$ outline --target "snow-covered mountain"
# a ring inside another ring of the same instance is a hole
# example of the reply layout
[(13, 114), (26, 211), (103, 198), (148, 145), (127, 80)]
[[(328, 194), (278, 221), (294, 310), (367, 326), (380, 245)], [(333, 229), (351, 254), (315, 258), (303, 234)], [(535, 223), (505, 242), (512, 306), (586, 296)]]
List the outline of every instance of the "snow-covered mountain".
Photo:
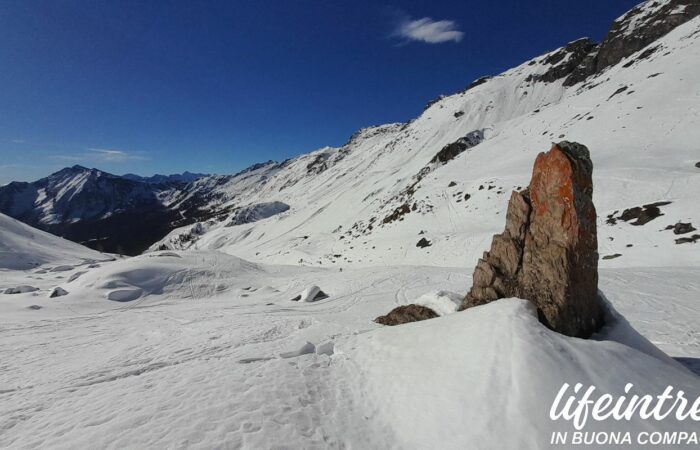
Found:
[[(408, 123), (383, 125), (360, 130), (341, 148), (326, 148), (279, 163), (268, 162), (236, 176), (203, 178), (190, 185), (179, 201), (193, 201), (213, 214), (210, 220), (177, 230), (151, 248), (220, 250), (257, 261), (318, 265), (348, 264), (371, 265), (401, 263), (457, 266), (474, 263), (502, 225), (509, 192), (526, 185), (535, 155), (548, 149), (552, 141), (573, 140), (589, 146), (594, 164), (594, 200), (600, 216), (599, 230), (600, 252), (605, 265), (675, 264), (699, 259), (691, 233), (686, 241), (669, 229), (678, 222), (700, 221), (700, 208), (694, 196), (700, 191), (700, 174), (696, 142), (700, 139), (700, 22), (698, 1), (647, 1), (616, 20), (602, 43), (596, 44), (587, 39), (577, 40), (496, 76), (478, 79), (464, 91), (432, 101), (418, 118)], [(279, 201), (290, 208), (257, 223), (232, 226), (229, 215), (235, 208), (247, 207)], [(648, 224), (614, 219), (647, 204), (661, 214)], [(415, 245), (424, 237), (429, 247)]]
[(35, 227), (103, 251), (133, 254), (141, 251), (144, 247), (171, 229), (170, 224), (180, 217), (164, 206), (164, 200), (178, 186), (166, 185), (155, 185), (128, 179), (97, 170), (76, 165), (59, 171), (35, 182), (16, 182), (0, 187), (0, 212), (15, 218)]
[(91, 169), (76, 165), (61, 170), (35, 182), (15, 182), (0, 187), (0, 211), (33, 226), (102, 251), (132, 254), (137, 254), (175, 227), (192, 222), (200, 217), (193, 211), (194, 217), (188, 218), (184, 211), (176, 210), (169, 206), (171, 197), (179, 197), (182, 188), (206, 175), (187, 172), (182, 174), (142, 177), (131, 174), (119, 176), (95, 169)]

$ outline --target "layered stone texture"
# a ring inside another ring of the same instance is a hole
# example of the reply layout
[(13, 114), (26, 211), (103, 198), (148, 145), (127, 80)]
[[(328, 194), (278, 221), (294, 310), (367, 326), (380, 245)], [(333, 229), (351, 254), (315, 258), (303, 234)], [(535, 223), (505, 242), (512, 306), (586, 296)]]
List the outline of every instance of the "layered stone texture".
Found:
[(512, 193), (507, 212), (505, 231), (493, 238), (491, 248), (479, 261), (474, 271), (473, 286), (463, 302), (461, 310), (505, 297), (517, 297), (529, 300), (537, 306), (541, 321), (554, 330), (570, 336), (587, 337), (602, 325), (603, 311), (598, 295), (596, 213), (592, 198), (592, 164), (588, 150), (584, 145), (564, 141), (553, 146), (549, 152), (539, 154), (535, 162), (531, 181), (527, 190)]

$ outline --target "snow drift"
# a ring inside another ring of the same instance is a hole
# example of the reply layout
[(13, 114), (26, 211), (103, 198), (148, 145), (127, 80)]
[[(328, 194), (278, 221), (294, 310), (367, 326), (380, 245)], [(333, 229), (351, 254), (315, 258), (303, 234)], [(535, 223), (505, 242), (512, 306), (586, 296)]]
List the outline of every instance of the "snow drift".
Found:
[(89, 262), (110, 260), (110, 257), (69, 241), (31, 227), (0, 213), (0, 269), (23, 270), (34, 268), (46, 264), (63, 265), (67, 263), (74, 264), (84, 264)]
[[(608, 340), (606, 334), (598, 335), (598, 341), (570, 338), (549, 330), (538, 322), (536, 311), (530, 302), (516, 299), (505, 299), (440, 318), (382, 329), (360, 335), (344, 346), (346, 363), (357, 370), (357, 377), (352, 380), (357, 393), (362, 392), (362, 404), (369, 421), (386, 429), (385, 442), (400, 448), (432, 448), (438, 443), (441, 448), (542, 448), (548, 446), (552, 431), (574, 431), (571, 422), (550, 420), (549, 412), (556, 395), (564, 383), (594, 385), (599, 393), (622, 395), (626, 384), (633, 383), (637, 394), (661, 394), (668, 385), (684, 391), (692, 402), (700, 393), (700, 379), (663, 354), (649, 349), (654, 347), (622, 322), (613, 322), (606, 330), (620, 341)], [(611, 420), (597, 423), (591, 420), (586, 431), (694, 431), (698, 425), (692, 420), (681, 422), (671, 418), (664, 422), (637, 419), (629, 422)]]

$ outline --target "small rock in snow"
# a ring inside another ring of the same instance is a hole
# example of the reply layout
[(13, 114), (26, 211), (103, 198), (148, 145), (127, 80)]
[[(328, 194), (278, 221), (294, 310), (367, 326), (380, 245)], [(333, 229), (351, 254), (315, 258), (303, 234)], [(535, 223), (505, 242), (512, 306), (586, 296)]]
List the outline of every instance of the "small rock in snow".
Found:
[(4, 294), (16, 294), (34, 292), (40, 290), (37, 288), (32, 286), (26, 285), (23, 285), (12, 288), (9, 288), (5, 290)]
[(56, 287), (49, 293), (49, 298), (54, 298), (67, 295), (68, 293), (66, 290), (60, 287)]
[(319, 287), (314, 285), (304, 290), (303, 292), (291, 299), (291, 301), (312, 302), (328, 298), (328, 295), (322, 291)]
[(423, 248), (428, 247), (432, 245), (431, 241), (430, 241), (425, 238), (422, 238), (417, 242), (416, 247)]
[(685, 237), (674, 240), (676, 244), (691, 243), (696, 243), (699, 239), (700, 241), (700, 234), (695, 234), (690, 237)]
[(407, 305), (403, 305), (395, 308), (386, 315), (375, 318), (375, 322), (384, 325), (392, 326), (435, 318), (439, 317), (437, 313), (428, 307), (414, 304)]
[(673, 227), (673, 231), (675, 235), (685, 234), (696, 230), (697, 229), (692, 226), (692, 223), (687, 223), (677, 222)]
[(605, 260), (609, 260), (617, 258), (621, 256), (622, 256), (622, 254), (616, 253), (615, 254), (607, 255), (603, 256), (602, 259)]

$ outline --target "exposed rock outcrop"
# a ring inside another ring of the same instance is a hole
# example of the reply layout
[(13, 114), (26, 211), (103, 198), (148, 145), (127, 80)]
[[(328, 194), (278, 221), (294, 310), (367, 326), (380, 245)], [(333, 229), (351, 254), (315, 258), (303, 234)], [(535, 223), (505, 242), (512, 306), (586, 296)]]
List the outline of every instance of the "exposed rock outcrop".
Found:
[(416, 246), (420, 248), (424, 248), (428, 247), (432, 245), (431, 241), (428, 240), (424, 237), (417, 242)]
[(481, 143), (484, 139), (484, 134), (483, 130), (474, 130), (458, 140), (443, 147), (430, 161), (430, 163), (447, 163), (465, 151)]
[(700, 235), (698, 234), (693, 234), (692, 236), (688, 237), (679, 238), (675, 240), (676, 245), (677, 244), (690, 243), (696, 243), (699, 239), (700, 241)]
[(68, 295), (68, 292), (64, 289), (60, 287), (55, 287), (55, 288), (51, 290), (49, 294), (49, 298), (54, 298), (62, 296)]
[(429, 308), (424, 306), (413, 304), (403, 305), (395, 308), (386, 315), (376, 318), (374, 322), (384, 325), (392, 326), (434, 318), (439, 316), (436, 312)]
[[(576, 68), (566, 79), (564, 85), (569, 86), (585, 80), (589, 76), (600, 72), (646, 47), (675, 28), (700, 14), (700, 0), (648, 0), (634, 8), (614, 22), (603, 41), (598, 47), (592, 48), (592, 52), (587, 57), (582, 59)], [(638, 58), (643, 59), (648, 56), (642, 53)]]
[(688, 223), (679, 222), (672, 226), (672, 227), (674, 234), (678, 235), (683, 234), (689, 233), (696, 230), (697, 229), (692, 226), (692, 223), (688, 222)]
[(529, 187), (521, 192), (513, 192), (508, 207), (505, 231), (493, 238), (491, 248), (479, 261), (473, 274), (473, 286), (462, 304), (461, 309), (483, 304), (505, 297), (517, 297), (529, 300), (537, 306), (541, 321), (554, 330), (570, 336), (587, 337), (602, 325), (603, 311), (598, 296), (596, 213), (592, 198), (592, 163), (586, 146), (565, 141), (553, 146), (549, 152), (538, 154)]
[(610, 225), (616, 225), (618, 220), (621, 220), (635, 226), (641, 226), (659, 217), (664, 215), (660, 209), (661, 206), (665, 206), (672, 203), (669, 201), (662, 201), (626, 209), (619, 216), (615, 216), (616, 212), (609, 215), (607, 217), (606, 223)]
[(594, 53), (599, 46), (587, 38), (583, 38), (569, 43), (557, 51), (552, 53), (544, 59), (543, 63), (550, 66), (547, 71), (538, 75), (532, 75), (525, 81), (540, 81), (548, 83), (564, 78), (568, 76), (577, 69), (584, 60)]

